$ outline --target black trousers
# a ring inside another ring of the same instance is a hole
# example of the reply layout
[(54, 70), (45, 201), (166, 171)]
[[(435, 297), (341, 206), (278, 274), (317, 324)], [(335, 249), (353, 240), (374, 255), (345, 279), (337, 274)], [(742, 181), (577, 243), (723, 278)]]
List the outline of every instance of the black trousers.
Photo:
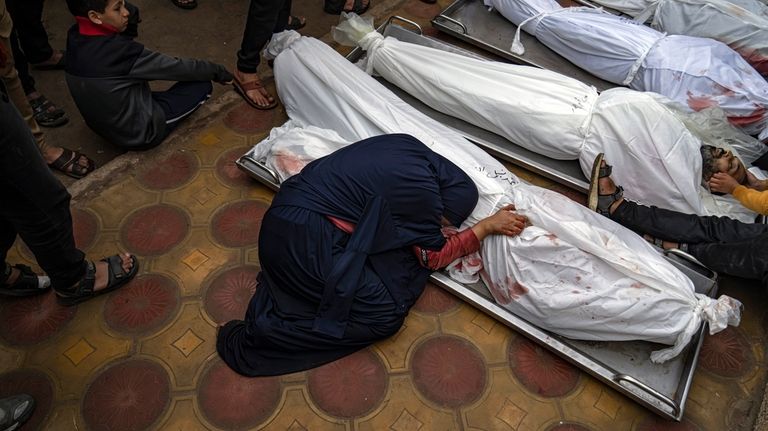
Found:
[(14, 59), (14, 63), (25, 94), (28, 95), (36, 91), (36, 86), (34, 78), (31, 75), (29, 69), (29, 65), (25, 54), (21, 48), (16, 29), (14, 28), (11, 34), (10, 42)]
[(7, 9), (11, 16), (14, 22), (14, 27), (17, 31), (20, 43), (28, 61), (33, 64), (44, 62), (50, 58), (53, 54), (53, 48), (49, 45), (48, 36), (42, 22), (43, 4), (44, 0), (6, 0)]
[(237, 69), (246, 73), (256, 73), (260, 60), (261, 51), (266, 45), (273, 34), (285, 30), (290, 16), (291, 6), (291, 0), (251, 0), (240, 50), (237, 54)]
[(39, 264), (51, 279), (52, 288), (64, 291), (84, 276), (86, 268), (84, 253), (75, 247), (70, 209), (70, 196), (65, 187), (53, 175), (41, 156), (31, 132), (17, 110), (9, 101), (4, 85), (0, 83), (0, 168), (0, 190), (2, 194), (0, 200), (0, 262), (5, 262), (8, 251), (18, 235), (29, 247)]
[(768, 224), (745, 223), (725, 217), (691, 215), (658, 208), (645, 206), (626, 200), (611, 214), (611, 219), (640, 234), (647, 234), (663, 240), (688, 244), (688, 252), (712, 270), (722, 273), (747, 278), (761, 280), (763, 285), (768, 287)]
[(176, 83), (166, 91), (156, 92), (152, 92), (152, 99), (159, 104), (164, 111), (166, 119), (164, 132), (160, 141), (164, 140), (181, 122), (199, 108), (205, 101), (209, 99), (213, 89), (210, 81), (188, 81)]

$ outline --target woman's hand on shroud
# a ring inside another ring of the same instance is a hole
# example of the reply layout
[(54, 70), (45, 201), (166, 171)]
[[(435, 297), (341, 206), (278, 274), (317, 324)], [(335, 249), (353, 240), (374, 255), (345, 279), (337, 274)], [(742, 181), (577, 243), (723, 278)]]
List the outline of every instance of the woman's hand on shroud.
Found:
[(500, 234), (510, 236), (515, 236), (521, 233), (528, 223), (528, 218), (513, 212), (516, 208), (511, 204), (502, 208), (494, 214), (478, 222), (472, 229), (479, 241), (489, 235), (496, 234)]

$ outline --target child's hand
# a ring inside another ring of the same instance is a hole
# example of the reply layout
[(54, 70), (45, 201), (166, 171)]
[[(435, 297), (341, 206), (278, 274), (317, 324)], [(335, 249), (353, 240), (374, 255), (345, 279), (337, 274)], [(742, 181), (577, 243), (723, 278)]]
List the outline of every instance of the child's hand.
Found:
[(732, 194), (734, 190), (739, 184), (735, 179), (726, 173), (718, 172), (713, 175), (709, 182), (710, 190), (714, 192)]

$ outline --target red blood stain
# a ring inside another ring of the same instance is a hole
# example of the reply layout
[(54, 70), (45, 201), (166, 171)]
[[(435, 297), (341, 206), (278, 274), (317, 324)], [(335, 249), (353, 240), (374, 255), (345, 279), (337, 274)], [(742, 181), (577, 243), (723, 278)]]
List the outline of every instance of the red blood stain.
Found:
[(708, 96), (694, 97), (690, 91), (686, 93), (688, 97), (687, 102), (688, 106), (693, 110), (697, 112), (710, 107), (717, 106), (717, 102)]
[(764, 76), (768, 76), (768, 58), (756, 49), (744, 47), (738, 48), (731, 46), (734, 50), (738, 52), (757, 72)]
[(636, 283), (632, 283), (630, 287), (634, 288), (639, 289), (643, 287), (639, 282), (634, 282)]
[(523, 295), (527, 294), (529, 291), (526, 287), (515, 281), (510, 286), (510, 295), (512, 300), (514, 300), (518, 299)]
[(753, 123), (762, 121), (764, 119), (766, 112), (766, 108), (763, 106), (757, 106), (756, 104), (756, 109), (747, 116), (728, 116), (729, 122), (735, 126), (745, 126)]
[(300, 172), (307, 163), (302, 160), (295, 154), (288, 152), (281, 152), (275, 156), (275, 163), (280, 171), (286, 172), (290, 175), (294, 175)]
[(578, 274), (575, 278), (575, 280), (578, 281), (576, 282), (581, 281), (581, 276), (578, 276)]
[(736, 93), (732, 90), (719, 84), (715, 84), (715, 91), (719, 92), (722, 95), (728, 97), (733, 97)]
[(550, 233), (545, 235), (546, 239), (547, 238), (553, 243), (557, 244), (557, 240), (558, 238), (555, 234)]

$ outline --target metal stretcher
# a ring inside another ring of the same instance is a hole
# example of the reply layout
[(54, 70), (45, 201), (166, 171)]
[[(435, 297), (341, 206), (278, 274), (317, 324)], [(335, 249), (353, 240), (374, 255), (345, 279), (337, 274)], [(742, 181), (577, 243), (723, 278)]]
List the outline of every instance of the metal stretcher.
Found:
[[(525, 53), (519, 56), (510, 51), (517, 27), (496, 11), (489, 11), (482, 0), (457, 0), (432, 20), (432, 24), (435, 28), (515, 63), (533, 66), (557, 72), (593, 86), (599, 91), (617, 87), (617, 85), (603, 80), (578, 67), (544, 45), (535, 38), (525, 32), (521, 32), (521, 41), (525, 47)], [(595, 7), (587, 0), (581, 0), (581, 4)]]
[[(571, 340), (541, 329), (496, 304), (487, 288), (482, 283), (464, 284), (456, 282), (443, 273), (437, 272), (431, 276), (432, 282), (446, 289), (511, 328), (584, 370), (612, 388), (626, 395), (660, 415), (670, 419), (678, 420), (682, 418), (688, 393), (690, 388), (707, 325), (703, 325), (683, 352), (677, 357), (663, 364), (653, 364), (649, 359), (651, 351), (659, 349), (660, 345), (647, 342), (604, 342)], [(677, 250), (672, 250), (665, 253), (666, 258), (692, 280), (697, 292), (713, 297), (717, 294), (717, 274), (697, 263), (695, 259)], [(435, 111), (383, 81), (381, 81), (402, 98), (425, 114), (459, 131), (470, 130), (476, 135), (471, 140), (498, 155), (494, 148), (497, 136)], [(276, 174), (262, 163), (246, 155), (236, 161), (238, 166), (257, 180), (276, 191), (280, 186)], [(441, 42), (416, 34), (397, 25), (386, 25), (383, 33), (404, 41), (431, 44)], [(354, 50), (347, 58), (356, 60), (363, 54), (360, 50)], [(539, 158), (543, 156), (531, 153)], [(480, 143), (487, 138), (488, 142)]]

